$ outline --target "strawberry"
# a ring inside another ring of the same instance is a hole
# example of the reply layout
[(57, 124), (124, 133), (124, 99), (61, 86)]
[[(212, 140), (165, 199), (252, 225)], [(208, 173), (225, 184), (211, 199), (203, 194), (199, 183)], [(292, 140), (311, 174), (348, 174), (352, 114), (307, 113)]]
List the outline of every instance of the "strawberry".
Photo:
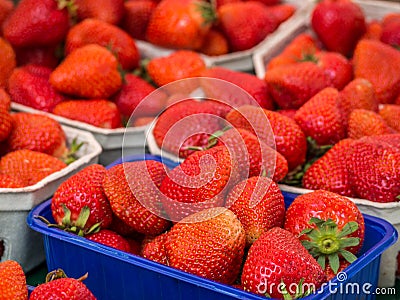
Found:
[(285, 157), (288, 163), (289, 170), (292, 170), (305, 162), (307, 147), (306, 137), (301, 129), (294, 120), (276, 112), (263, 109), (255, 106), (245, 105), (229, 112), (225, 119), (232, 125), (237, 128), (243, 128), (248, 130), (255, 134), (257, 137), (271, 147), (276, 145), (276, 150)]
[(205, 150), (196, 152), (190, 155), (177, 167), (170, 172), (161, 183), (160, 190), (165, 196), (162, 200), (164, 208), (171, 220), (176, 221), (196, 212), (212, 207), (222, 206), (224, 202), (224, 198), (228, 191), (239, 179), (238, 163), (226, 147), (222, 146), (218, 146)]
[(46, 177), (54, 173), (63, 169), (67, 166), (64, 162), (54, 157), (47, 154), (26, 149), (13, 151), (0, 158), (0, 172), (19, 178), (23, 181), (24, 186), (30, 186), (37, 183)]
[(170, 224), (168, 220), (164, 219), (159, 207), (161, 195), (158, 188), (166, 174), (165, 166), (161, 162), (153, 161), (138, 161), (134, 162), (129, 162), (111, 167), (106, 173), (102, 184), (105, 194), (109, 201), (114, 214), (137, 232), (145, 234), (156, 235), (166, 230)]
[(64, 40), (65, 37), (69, 28), (69, 14), (66, 5), (62, 4), (61, 1), (47, 0), (42, 0), (38, 1), (32, 0), (21, 0), (3, 25), (3, 33), (5, 38), (14, 46), (22, 47), (37, 46), (46, 46), (55, 45)]
[(45, 153), (60, 158), (65, 157), (68, 151), (66, 144), (66, 136), (60, 124), (50, 117), (43, 115), (20, 112), (12, 115), (13, 123), (13, 129), (7, 141), (9, 151), (12, 151), (22, 149), (27, 149)]
[(333, 271), (330, 265), (327, 265), (324, 270), (328, 281), (329, 281), (336, 277), (338, 273), (343, 272), (344, 272), (345, 268), (347, 268), (350, 264), (349, 262), (343, 259), (339, 259), (339, 268), (336, 273)]
[(19, 188), (24, 187), (25, 184), (24, 183), (22, 179), (14, 175), (4, 174), (6, 173), (0, 173), (0, 188)]
[[(251, 74), (232, 70), (222, 67), (212, 67), (205, 70), (199, 75), (205, 77), (216, 78), (224, 81), (220, 81), (205, 80), (201, 81), (202, 88), (204, 89), (206, 95), (210, 98), (223, 100), (234, 106), (249, 104), (255, 105), (257, 104), (266, 109), (273, 109), (272, 99), (269, 97), (267, 85), (264, 81)], [(252, 98), (239, 94), (234, 89), (238, 88), (236, 86), (241, 87), (245, 92), (249, 93)], [(235, 86), (226, 85), (225, 80), (235, 85)], [(232, 89), (231, 93), (228, 89)], [(227, 94), (229, 98), (227, 99)]]
[[(364, 218), (358, 207), (348, 198), (329, 191), (322, 190), (318, 190), (313, 192), (297, 196), (287, 209), (284, 228), (299, 238), (303, 244), (317, 260), (323, 269), (329, 264), (335, 274), (337, 273), (339, 266), (339, 257), (342, 257), (351, 263), (356, 259), (355, 255), (359, 252), (364, 242), (365, 230)], [(324, 262), (329, 258), (329, 263)]]
[(9, 111), (11, 107), (11, 100), (9, 94), (2, 88), (0, 88), (0, 109), (5, 109), (3, 110)]
[(162, 86), (177, 80), (193, 77), (198, 77), (205, 68), (205, 63), (202, 57), (197, 53), (192, 51), (184, 50), (178, 50), (166, 56), (158, 57), (151, 59), (147, 66), (147, 71), (150, 77), (158, 86)]
[[(118, 61), (112, 53), (102, 46), (95, 44), (89, 44), (77, 49), (69, 54), (65, 59), (50, 75), (50, 82), (58, 91), (79, 97), (100, 99), (109, 97), (115, 93), (121, 88), (122, 80), (120, 73), (118, 71)], [(85, 64), (85, 68), (81, 67)]]
[(53, 69), (59, 64), (59, 59), (57, 51), (58, 51), (56, 46), (41, 46), (37, 47), (13, 47), (16, 53), (17, 61), (17, 65), (20, 66), (32, 64), (39, 65)]
[(141, 243), (138, 241), (134, 239), (127, 237), (126, 239), (129, 244), (130, 248), (130, 249), (129, 253), (136, 255), (140, 255), (141, 247)]
[(359, 5), (349, 0), (323, 0), (314, 7), (311, 18), (311, 22), (312, 28), (315, 32), (328, 51), (333, 51), (338, 52), (345, 56), (350, 57), (358, 41), (366, 31), (366, 24), (364, 12)]
[(281, 109), (277, 111), (279, 113), (294, 120), (295, 116), (295, 115), (297, 111), (296, 109)]
[(302, 181), (302, 186), (307, 189), (316, 190), (322, 189), (336, 193), (345, 196), (354, 197), (355, 195), (352, 189), (352, 185), (346, 166), (346, 156), (352, 146), (354, 140), (350, 139), (343, 139), (336, 144), (324, 154), (324, 155), (314, 162), (311, 165), (305, 172)]
[(155, 119), (154, 117), (138, 117), (140, 118), (135, 118), (132, 123), (131, 121), (129, 124), (129, 126), (136, 127), (146, 126), (152, 123)]
[[(400, 150), (397, 145), (392, 144), (386, 141), (380, 140), (374, 136), (364, 137), (354, 142), (347, 159), (347, 167), (356, 196), (376, 202), (392, 202), (397, 201), (400, 194)], [(390, 140), (390, 135), (385, 138)]]
[(400, 90), (400, 75), (398, 71), (400, 67), (400, 52), (392, 47), (379, 41), (363, 39), (358, 43), (354, 53), (353, 59), (354, 73), (356, 78), (364, 78), (371, 82), (374, 87), (377, 99), (379, 103), (393, 103)]
[[(273, 5), (269, 7), (268, 7), (270, 15), (271, 14), (272, 14), (279, 24), (280, 24), (292, 17), (293, 15), (296, 11), (296, 6), (293, 5), (288, 3), (280, 3), (282, 4)], [(264, 0), (258, 0), (256, 1), (264, 2)]]
[[(118, 109), (121, 114), (123, 119), (128, 120), (131, 116), (137, 118), (147, 116), (156, 116), (164, 108), (164, 104), (167, 96), (161, 90), (155, 91), (156, 89), (145, 80), (133, 74), (126, 74), (124, 79), (125, 79), (121, 89), (117, 94), (112, 97), (113, 102), (117, 105)], [(153, 94), (149, 96), (152, 92)]]
[(366, 31), (364, 35), (363, 35), (361, 39), (369, 39), (380, 40), (380, 39), (382, 32), (382, 24), (380, 20), (372, 20), (366, 23)]
[(298, 63), (276, 67), (266, 73), (264, 78), (267, 83), (270, 94), (275, 102), (283, 109), (296, 109), (301, 106), (313, 96), (323, 89), (332, 85), (330, 76), (321, 68), (314, 63), (310, 62), (300, 62)]
[(5, 260), (0, 263), (0, 279), (1, 283), (0, 288), (0, 300), (7, 300), (11, 299), (16, 300), (28, 300), (28, 292), (25, 275), (21, 265), (17, 261), (13, 260)]
[[(292, 295), (294, 294), (294, 289), (287, 289), (294, 284), (301, 285), (303, 282), (306, 289), (300, 291), (304, 293), (311, 292), (307, 289), (314, 285), (317, 290), (326, 280), (325, 275), (322, 268), (301, 244), (297, 237), (288, 231), (278, 227), (274, 227), (261, 235), (253, 244), (250, 248), (246, 259), (244, 265), (241, 277), (241, 284), (246, 291), (262, 295), (267, 295), (272, 298), (283, 298), (284, 292), (281, 288), (286, 286), (286, 291)], [(289, 296), (285, 292), (285, 297)]]
[(382, 32), (380, 37), (380, 41), (387, 44), (395, 47), (399, 47), (400, 45), (400, 33), (399, 35), (400, 29), (400, 15), (397, 15), (397, 18), (392, 18), (394, 19), (390, 22), (386, 22), (382, 27)]
[(268, 6), (272, 6), (277, 5), (281, 3), (281, 0), (259, 0), (259, 1)]
[(254, 176), (240, 182), (232, 188), (226, 198), (226, 202), (230, 209), (237, 216), (244, 228), (246, 236), (246, 246), (249, 247), (266, 231), (274, 227), (282, 227), (285, 214), (285, 206), (283, 196), (277, 184), (267, 177)]
[[(108, 100), (100, 99), (94, 99), (90, 100), (69, 100), (58, 103), (54, 108), (52, 112), (57, 115), (73, 120), (79, 121), (98, 127), (103, 128), (107, 128), (112, 129), (122, 127), (120, 113), (116, 105), (112, 102)], [(83, 115), (82, 112), (86, 112)]]
[(139, 61), (139, 52), (135, 42), (131, 36), (127, 33), (118, 27), (98, 19), (85, 19), (71, 28), (68, 33), (65, 42), (65, 51), (66, 55), (83, 46), (90, 44), (97, 44), (104, 47), (108, 47), (117, 58), (123, 69), (128, 70), (138, 67)]
[(238, 275), (243, 257), (245, 244), (245, 232), (239, 220), (233, 212), (225, 208), (219, 207), (206, 209), (185, 218), (173, 226), (169, 232), (165, 247), (166, 249), (169, 266), (215, 281), (227, 284), (232, 284)]
[(124, 0), (73, 0), (76, 7), (76, 11), (78, 20), (82, 20), (88, 18), (94, 18), (115, 25), (119, 24), (124, 14)]
[[(257, 45), (262, 41), (278, 27), (279, 22), (264, 4), (254, 1), (240, 2), (242, 1), (225, 4), (217, 9), (219, 26), (224, 34), (227, 38), (230, 46), (230, 51), (241, 51), (249, 49)], [(250, 19), (249, 16), (253, 16)]]
[(112, 221), (108, 228), (109, 230), (113, 231), (118, 234), (125, 237), (133, 233), (135, 233), (135, 230), (127, 224), (124, 222), (114, 214), (113, 213)]
[(117, 249), (121, 251), (130, 252), (130, 246), (128, 242), (125, 238), (113, 231), (106, 229), (101, 229), (100, 231), (84, 236), (89, 240), (108, 246)]
[(88, 273), (78, 279), (68, 278), (65, 274), (63, 270), (59, 269), (49, 273), (46, 277), (46, 282), (38, 285), (32, 292), (30, 296), (29, 300), (37, 300), (60, 299), (65, 299), (88, 300), (96, 300), (96, 297), (92, 293), (82, 281), (88, 277)]
[(9, 136), (12, 130), (13, 124), (13, 119), (10, 113), (4, 108), (0, 106), (0, 142), (2, 142), (6, 140)]
[(64, 97), (54, 89), (54, 87), (49, 83), (49, 79), (52, 69), (44, 66), (36, 65), (27, 65), (14, 69), (8, 81), (8, 90), (13, 102), (19, 103), (42, 111), (51, 112), (55, 105), (62, 101)]
[(130, 0), (124, 2), (124, 15), (121, 26), (129, 35), (135, 39), (146, 40), (146, 30), (151, 16), (153, 11), (157, 5), (156, 1), (150, 0)]
[(390, 127), (399, 132), (400, 132), (400, 105), (390, 104), (384, 104), (379, 110), (379, 114)]
[[(106, 171), (104, 167), (98, 164), (94, 164), (87, 167), (70, 177), (59, 186), (55, 192), (51, 202), (51, 211), (54, 219), (57, 224), (69, 228), (72, 226), (78, 227), (75, 233), (82, 234), (96, 224), (100, 223), (101, 228), (106, 228), (112, 223), (112, 211), (109, 202), (106, 197), (103, 190), (102, 185), (103, 178), (105, 177)], [(82, 216), (86, 216), (86, 220), (82, 218)], [(63, 220), (65, 218), (68, 220)]]
[(344, 114), (339, 105), (339, 93), (337, 89), (330, 87), (322, 90), (299, 108), (295, 115), (295, 120), (306, 135), (312, 138), (320, 145), (328, 145), (337, 143), (346, 136), (346, 129), (343, 125)]
[(140, 254), (143, 257), (162, 264), (167, 265), (168, 263), (167, 259), (167, 255), (165, 247), (168, 237), (168, 232), (167, 232), (154, 237), (149, 236), (144, 239), (142, 243), (142, 246)]
[(0, 50), (2, 54), (0, 57), (0, 70), (1, 68), (0, 77), (0, 88), (4, 88), (7, 86), (8, 80), (11, 74), (16, 66), (16, 55), (12, 47), (9, 42), (5, 39), (1, 37), (0, 38)]
[(209, 56), (215, 56), (224, 55), (228, 53), (229, 51), (229, 47), (227, 38), (219, 30), (212, 28), (211, 28), (206, 35), (203, 42), (201, 46), (198, 50), (199, 52)]
[(395, 133), (395, 130), (389, 127), (389, 126), (381, 116), (376, 112), (363, 109), (355, 109), (350, 113), (348, 125), (348, 136), (354, 139), (358, 139), (364, 136), (368, 136), (379, 135), (384, 134)]
[(14, 9), (14, 2), (10, 0), (1, 0), (0, 3), (0, 27), (1, 27), (3, 23)]

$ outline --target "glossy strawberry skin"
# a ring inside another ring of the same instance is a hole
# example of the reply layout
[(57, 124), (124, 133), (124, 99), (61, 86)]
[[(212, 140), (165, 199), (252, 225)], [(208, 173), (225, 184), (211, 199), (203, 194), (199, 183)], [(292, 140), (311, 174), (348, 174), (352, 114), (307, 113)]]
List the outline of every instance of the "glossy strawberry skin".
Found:
[(129, 252), (131, 251), (131, 248), (128, 242), (125, 238), (111, 230), (107, 229), (103, 229), (98, 232), (85, 236), (85, 238), (98, 243), (117, 249), (122, 251)]
[(153, 11), (157, 5), (156, 1), (150, 0), (133, 0), (129, 1), (124, 1), (124, 17), (122, 21), (121, 27), (135, 39), (146, 40), (146, 31), (151, 15)]
[(57, 46), (39, 46), (37, 47), (13, 47), (16, 53), (17, 61), (18, 66), (28, 65), (31, 64), (43, 66), (48, 68), (53, 69), (59, 64), (60, 57), (58, 57), (57, 50)]
[(363, 109), (355, 109), (350, 113), (348, 123), (348, 136), (354, 139), (358, 139), (364, 136), (369, 136), (385, 134), (395, 133), (395, 130), (388, 126), (384, 119), (376, 112)]
[(80, 21), (87, 18), (93, 18), (101, 20), (108, 23), (116, 25), (120, 23), (123, 17), (124, 13), (124, 0), (73, 0), (77, 8), (77, 16)]
[(15, 51), (10, 43), (4, 38), (0, 37), (0, 51), (2, 52), (2, 56), (0, 58), (0, 67), (2, 71), (0, 74), (0, 88), (6, 88), (8, 84), (9, 77), (10, 77), (13, 71), (16, 66), (16, 55)]
[(390, 104), (386, 104), (381, 107), (379, 111), (379, 114), (385, 121), (390, 127), (399, 132), (400, 132), (400, 105)]
[(28, 292), (25, 275), (21, 265), (17, 261), (13, 260), (5, 260), (0, 263), (0, 278), (1, 282), (0, 289), (0, 299), (3, 300), (13, 299), (14, 300), (28, 300)]
[(3, 173), (0, 172), (0, 188), (20, 188), (25, 186), (23, 185), (25, 185), (23, 180), (15, 175), (14, 175)]
[(144, 238), (141, 249), (140, 254), (143, 257), (162, 264), (166, 265), (168, 264), (167, 255), (165, 247), (165, 245), (167, 241), (168, 236), (168, 232), (167, 232), (154, 237), (149, 236)]

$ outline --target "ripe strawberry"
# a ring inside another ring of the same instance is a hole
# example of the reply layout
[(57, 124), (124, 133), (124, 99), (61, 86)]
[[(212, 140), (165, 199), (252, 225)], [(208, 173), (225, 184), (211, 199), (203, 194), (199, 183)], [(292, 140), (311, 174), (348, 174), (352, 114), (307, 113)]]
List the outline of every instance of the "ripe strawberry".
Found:
[(1, 0), (0, 3), (0, 27), (1, 27), (3, 23), (10, 14), (14, 9), (14, 2), (10, 0)]
[[(67, 228), (72, 225), (77, 227), (77, 233), (82, 235), (84, 231), (88, 230), (99, 222), (102, 229), (106, 228), (112, 223), (112, 211), (109, 203), (104, 193), (102, 186), (102, 182), (106, 172), (104, 167), (95, 163), (85, 168), (69, 178), (60, 185), (55, 192), (51, 202), (51, 209), (54, 220), (59, 225), (65, 225)], [(70, 217), (66, 224), (63, 219), (66, 215), (66, 209), (70, 210)], [(86, 221), (79, 218), (84, 212), (88, 218)]]
[(94, 18), (115, 25), (119, 24), (124, 14), (124, 0), (73, 0), (76, 7), (76, 11), (78, 20), (82, 20), (88, 18)]
[[(374, 135), (369, 137), (364, 137), (354, 142), (354, 144), (351, 148), (348, 156), (347, 167), (350, 175), (350, 179), (353, 185), (353, 189), (358, 197), (370, 200), (376, 202), (392, 202), (397, 201), (400, 194), (400, 150), (398, 146), (375, 138)], [(390, 136), (385, 138), (390, 138)]]
[(13, 102), (19, 103), (42, 111), (51, 112), (56, 104), (62, 101), (64, 98), (61, 94), (56, 91), (49, 82), (49, 78), (52, 71), (50, 68), (38, 65), (27, 65), (14, 69), (8, 81), (8, 90)]
[(17, 261), (13, 260), (5, 260), (0, 263), (0, 279), (1, 283), (0, 288), (0, 300), (7, 300), (11, 299), (16, 300), (28, 300), (28, 292), (25, 275), (21, 265)]
[(396, 12), (390, 12), (383, 16), (383, 19), (382, 17), (381, 22), (382, 26), (387, 26), (391, 23), (393, 22), (397, 22), (399, 20), (400, 14), (400, 13)]
[[(156, 89), (145, 80), (133, 74), (126, 74), (124, 79), (125, 79), (121, 89), (111, 100), (117, 105), (118, 109), (121, 114), (123, 119), (127, 120), (132, 116), (138, 118), (146, 116), (155, 116), (162, 111), (167, 96), (160, 90), (155, 92)], [(149, 96), (152, 92), (153, 94)]]
[(323, 89), (332, 85), (330, 76), (321, 68), (314, 63), (310, 62), (300, 62), (298, 63), (276, 67), (266, 73), (264, 79), (266, 80), (270, 94), (275, 102), (283, 109), (296, 109), (301, 106), (313, 96)]
[(155, 119), (155, 117), (141, 117), (134, 119), (132, 123), (131, 121), (128, 126), (137, 127), (146, 126), (153, 122)]
[(329, 265), (326, 266), (324, 271), (326, 275), (328, 281), (332, 280), (338, 273), (343, 272), (344, 272), (344, 269), (348, 267), (350, 264), (349, 262), (343, 259), (339, 259), (339, 268), (337, 272), (335, 273)]
[(162, 57), (158, 57), (151, 59), (147, 66), (147, 71), (152, 80), (159, 86), (162, 86), (177, 80), (194, 77), (198, 77), (205, 68), (206, 66), (204, 61), (202, 57), (197, 53), (192, 51), (184, 50), (178, 50), (169, 55)]
[[(60, 116), (73, 120), (77, 120), (97, 127), (104, 128), (108, 128), (112, 129), (122, 127), (121, 118), (120, 113), (116, 105), (112, 102), (108, 100), (98, 99), (94, 99), (92, 100), (69, 100), (58, 103), (53, 109), (53, 113)], [(86, 112), (83, 115), (82, 112)]]
[[(115, 93), (121, 88), (122, 80), (120, 73), (118, 71), (118, 62), (115, 56), (105, 48), (96, 44), (89, 44), (77, 49), (68, 55), (62, 63), (54, 70), (50, 76), (50, 83), (60, 92), (80, 97), (87, 98), (104, 99), (109, 97)], [(85, 64), (85, 68), (81, 67)]]
[(9, 42), (5, 39), (1, 37), (0, 38), (0, 50), (2, 55), (0, 57), (0, 70), (1, 68), (0, 77), (0, 88), (4, 88), (8, 85), (8, 80), (11, 74), (16, 66), (16, 55), (12, 47)]
[(22, 179), (16, 176), (8, 174), (2, 173), (0, 173), (0, 188), (19, 188), (24, 187), (24, 183)]
[(237, 216), (244, 228), (246, 236), (246, 246), (249, 247), (266, 231), (274, 227), (282, 227), (285, 214), (285, 205), (283, 196), (277, 184), (269, 178), (261, 176), (254, 176), (240, 182), (231, 189), (226, 199), (226, 203), (230, 209)]
[(206, 55), (211, 56), (217, 56), (227, 54), (229, 51), (229, 47), (227, 39), (221, 32), (213, 28), (211, 28), (205, 37), (202, 46), (197, 50), (200, 52)]
[[(284, 285), (289, 293), (294, 294), (293, 290), (287, 288), (291, 285), (305, 283), (304, 287), (309, 289), (311, 285), (315, 285), (316, 290), (320, 287), (322, 283), (326, 281), (325, 275), (322, 268), (301, 244), (297, 237), (288, 231), (278, 227), (274, 227), (261, 235), (257, 241), (251, 246), (247, 257), (245, 261), (241, 277), (241, 284), (244, 288), (247, 291), (265, 296), (267, 293), (270, 298), (283, 298), (283, 291), (276, 287)], [(306, 290), (301, 292), (308, 292)]]
[(60, 160), (47, 154), (31, 150), (23, 149), (10, 152), (0, 159), (0, 172), (16, 177), (20, 178), (26, 186), (34, 185), (49, 175), (61, 170), (66, 167), (66, 164)]
[[(221, 79), (225, 81), (218, 81), (205, 80), (201, 81), (201, 84), (207, 97), (224, 101), (233, 106), (238, 106), (246, 104), (259, 105), (264, 108), (269, 109), (273, 109), (273, 104), (272, 100), (269, 96), (266, 82), (251, 74), (232, 70), (222, 67), (213, 67), (204, 70), (199, 76)], [(246, 92), (250, 94), (251, 98), (243, 94), (239, 94), (233, 89), (237, 86), (240, 87)], [(231, 93), (229, 92), (230, 86), (223, 82), (227, 81), (233, 84)], [(227, 100), (227, 94), (229, 98)]]
[(364, 78), (371, 82), (374, 87), (377, 99), (379, 103), (393, 103), (400, 90), (400, 75), (398, 71), (400, 67), (400, 52), (392, 47), (379, 41), (363, 39), (358, 43), (354, 53), (353, 59), (354, 73), (356, 78)]
[(272, 6), (277, 5), (282, 1), (280, 0), (259, 0), (259, 1), (268, 6)]
[[(280, 24), (292, 17), (293, 15), (296, 11), (296, 6), (293, 5), (288, 3), (280, 3), (282, 4), (272, 5), (268, 7), (270, 14), (272, 14), (279, 24)], [(258, 0), (256, 1), (264, 2), (264, 0)]]
[(158, 234), (166, 230), (170, 225), (169, 221), (163, 218), (163, 212), (160, 211), (161, 195), (158, 188), (166, 175), (165, 167), (161, 162), (151, 161), (139, 161), (135, 162), (130, 162), (114, 166), (107, 171), (104, 178), (102, 186), (115, 215), (139, 233), (154, 235)]
[(347, 57), (351, 56), (358, 41), (366, 31), (366, 25), (364, 13), (359, 5), (349, 0), (325, 0), (320, 2), (314, 7), (311, 18), (311, 24), (313, 29), (326, 48), (330, 51), (338, 52)]
[(390, 127), (399, 132), (400, 132), (400, 105), (390, 104), (384, 104), (379, 110), (379, 114)]
[(361, 39), (369, 39), (380, 40), (380, 39), (382, 32), (382, 24), (380, 20), (372, 20), (366, 23), (366, 31), (364, 35), (363, 35)]
[(238, 165), (237, 162), (227, 148), (223, 146), (219, 146), (205, 150), (196, 152), (190, 155), (177, 167), (170, 172), (161, 183), (160, 190), (165, 196), (162, 200), (164, 208), (168, 216), (174, 221), (178, 221), (189, 215), (208, 208), (222, 206), (224, 202), (224, 198), (230, 188), (239, 181)]
[(141, 249), (140, 254), (143, 257), (162, 264), (167, 265), (168, 265), (167, 256), (165, 245), (167, 241), (168, 237), (168, 232), (167, 232), (154, 237), (149, 236), (144, 238)]
[(215, 19), (214, 13), (209, 3), (202, 0), (163, 0), (158, 3), (151, 16), (146, 31), (146, 39), (153, 44), (169, 48), (174, 48), (195, 50), (200, 48), (206, 35)]
[(135, 42), (131, 36), (127, 33), (118, 27), (101, 20), (91, 18), (93, 19), (86, 19), (72, 27), (68, 33), (65, 42), (65, 51), (66, 55), (83, 46), (90, 44), (97, 44), (104, 47), (109, 48), (111, 52), (115, 55), (120, 64), (123, 69), (128, 70), (138, 67), (139, 61), (139, 52)]
[(3, 25), (3, 33), (5, 38), (14, 46), (22, 47), (37, 46), (45, 46), (56, 45), (64, 39), (69, 29), (69, 14), (66, 5), (61, 4), (61, 1), (47, 0), (42, 0), (38, 1), (32, 0), (21, 0)]
[(399, 47), (400, 45), (400, 14), (398, 14), (396, 19), (394, 16), (392, 22), (386, 22), (382, 27), (382, 32), (380, 37), (380, 41), (387, 44), (395, 47)]
[(11, 107), (11, 100), (9, 94), (2, 88), (0, 88), (0, 109), (2, 109), (2, 108), (7, 111), (9, 111)]
[(121, 26), (129, 35), (135, 39), (146, 40), (146, 31), (151, 15), (153, 11), (157, 5), (157, 2), (152, 0), (130, 0), (124, 2), (124, 15)]
[(169, 266), (215, 281), (227, 284), (232, 284), (238, 275), (244, 254), (245, 240), (245, 232), (239, 220), (233, 212), (225, 208), (219, 207), (206, 209), (185, 218), (180, 222), (174, 225), (169, 232), (165, 247), (166, 249)]
[[(262, 3), (255, 1), (240, 2), (242, 1), (225, 4), (217, 9), (218, 17), (218, 25), (228, 40), (231, 51), (241, 51), (249, 49), (255, 46), (265, 39), (269, 34), (276, 30), (279, 24), (279, 22), (274, 15), (270, 13), (269, 9)], [(249, 16), (253, 16), (250, 19)]]
[(128, 242), (125, 238), (113, 231), (106, 229), (101, 229), (100, 231), (87, 235), (84, 237), (92, 241), (111, 247), (117, 249), (121, 251), (130, 252), (130, 246)]
[(17, 65), (20, 66), (31, 64), (43, 66), (48, 68), (53, 69), (59, 64), (59, 58), (57, 52), (57, 46), (41, 46), (39, 47), (14, 47), (16, 54), (17, 61)]
[[(318, 261), (323, 269), (329, 264), (332, 269), (336, 275), (339, 267), (339, 257), (342, 257), (351, 263), (356, 259), (355, 254), (357, 254), (363, 245), (365, 234), (365, 229), (364, 218), (358, 207), (348, 198), (329, 191), (322, 190), (318, 190), (313, 192), (297, 196), (288, 208), (286, 212), (286, 216), (284, 228), (299, 238), (303, 244)], [(328, 264), (324, 263), (327, 258), (329, 258)]]
[(13, 119), (9, 111), (4, 108), (0, 106), (0, 142), (2, 142), (6, 140), (9, 136), (12, 130), (13, 124)]
[(375, 112), (363, 109), (355, 109), (350, 113), (348, 127), (348, 137), (355, 139), (358, 139), (364, 136), (368, 136), (379, 135), (384, 134), (395, 133), (394, 129), (390, 128), (383, 118), (379, 114)]
[(44, 153), (60, 158), (64, 157), (67, 153), (68, 150), (66, 146), (66, 136), (60, 124), (50, 117), (43, 115), (20, 112), (12, 115), (13, 123), (13, 129), (7, 141), (9, 151), (13, 151), (21, 149), (27, 149)]
[(307, 189), (313, 190), (317, 190), (321, 189), (333, 192), (344, 196), (353, 197), (355, 196), (347, 169), (346, 164), (346, 156), (352, 146), (354, 140), (350, 139), (343, 139), (336, 144), (320, 158), (311, 164), (304, 174), (302, 181), (302, 186)]
[(295, 115), (297, 111), (296, 109), (281, 109), (277, 111), (279, 113), (294, 120)]
[(306, 138), (303, 132), (294, 120), (290, 118), (273, 111), (266, 110), (255, 106), (245, 105), (228, 113), (226, 120), (233, 126), (237, 128), (243, 128), (255, 133), (257, 137), (268, 145), (273, 147), (276, 142), (276, 150), (285, 157), (288, 163), (289, 170), (292, 170), (305, 162), (307, 147), (307, 143)]
[(322, 90), (314, 96), (301, 107), (297, 111), (295, 115), (295, 120), (306, 135), (312, 138), (320, 145), (329, 145), (334, 144), (346, 137), (346, 129), (343, 125), (344, 114), (339, 105), (339, 93), (337, 89), (329, 87)]

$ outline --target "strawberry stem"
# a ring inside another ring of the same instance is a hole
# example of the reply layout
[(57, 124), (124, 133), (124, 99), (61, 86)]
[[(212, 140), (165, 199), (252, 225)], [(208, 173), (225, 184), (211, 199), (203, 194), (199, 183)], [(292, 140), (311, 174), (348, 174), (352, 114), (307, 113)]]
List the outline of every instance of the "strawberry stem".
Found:
[(77, 140), (77, 138), (74, 138), (70, 146), (70, 148), (69, 150), (63, 158), (62, 156), (62, 161), (63, 161), (68, 165), (77, 160), (78, 159), (77, 154), (77, 153), (80, 149), (85, 143), (85, 142), (78, 143)]

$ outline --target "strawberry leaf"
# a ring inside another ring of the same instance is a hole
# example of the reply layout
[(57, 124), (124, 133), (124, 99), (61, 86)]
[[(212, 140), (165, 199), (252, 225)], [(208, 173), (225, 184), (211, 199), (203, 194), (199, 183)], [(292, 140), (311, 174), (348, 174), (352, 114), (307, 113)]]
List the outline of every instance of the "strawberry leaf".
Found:
[(357, 258), (354, 254), (346, 250), (343, 249), (338, 252), (342, 255), (344, 259), (350, 263), (354, 262)]
[(348, 235), (354, 232), (358, 229), (358, 223), (354, 221), (347, 223), (342, 229), (338, 237), (340, 237), (340, 238)]
[(335, 275), (336, 274), (337, 274), (340, 265), (339, 258), (337, 253), (332, 254), (328, 255), (328, 258), (329, 264)]

